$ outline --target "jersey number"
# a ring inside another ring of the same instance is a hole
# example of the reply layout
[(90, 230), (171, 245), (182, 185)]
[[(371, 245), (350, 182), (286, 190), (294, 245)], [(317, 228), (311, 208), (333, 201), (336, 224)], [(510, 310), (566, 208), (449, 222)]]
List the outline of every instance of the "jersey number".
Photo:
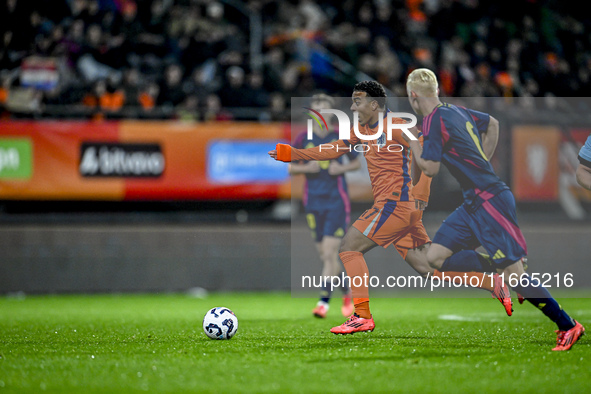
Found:
[(468, 121), (467, 123), (466, 121), (466, 126), (467, 130), (475, 144), (479, 151), (481, 155), (485, 160), (486, 161), (488, 161), (488, 159), (483, 151), (479, 140), (477, 135), (474, 133), (473, 124)]
[[(322, 170), (326, 170), (329, 168), (330, 164), (330, 160), (326, 160), (322, 161), (318, 161), (319, 166)], [(311, 148), (317, 146), (310, 142), (305, 146), (305, 149)], [(330, 142), (333, 142), (337, 140), (334, 140)]]

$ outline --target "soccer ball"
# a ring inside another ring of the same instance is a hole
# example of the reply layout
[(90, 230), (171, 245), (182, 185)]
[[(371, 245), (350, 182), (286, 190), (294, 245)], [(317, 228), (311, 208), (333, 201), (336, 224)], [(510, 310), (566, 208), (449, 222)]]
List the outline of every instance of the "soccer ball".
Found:
[(208, 338), (221, 340), (222, 339), (229, 339), (234, 336), (238, 328), (238, 320), (234, 313), (230, 309), (223, 307), (216, 307), (209, 310), (205, 315), (203, 321), (203, 329)]

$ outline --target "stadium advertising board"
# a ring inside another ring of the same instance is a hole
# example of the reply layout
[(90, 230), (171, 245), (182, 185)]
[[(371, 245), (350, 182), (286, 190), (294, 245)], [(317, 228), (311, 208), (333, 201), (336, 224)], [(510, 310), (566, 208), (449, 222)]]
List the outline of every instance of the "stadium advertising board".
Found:
[(513, 129), (512, 140), (512, 172), (512, 189), (518, 201), (556, 201), (558, 197), (558, 177), (559, 173), (558, 154), (560, 143), (560, 131), (557, 127), (547, 126), (517, 126)]
[(30, 178), (32, 173), (32, 146), (31, 141), (25, 138), (2, 138), (0, 141), (0, 179), (6, 179), (21, 180)]
[(282, 123), (269, 124), (228, 122), (211, 124), (201, 124), (163, 121), (155, 122), (122, 121), (118, 122), (24, 122), (12, 121), (3, 123), (0, 133), (0, 199), (7, 200), (179, 200), (275, 199), (289, 195), (289, 181), (286, 169), (267, 161), (267, 149), (290, 134), (288, 128)]
[(128, 144), (93, 142), (83, 142), (81, 146), (79, 170), (82, 176), (87, 177), (160, 177), (165, 169), (165, 159), (159, 144), (141, 143)]
[(284, 182), (288, 177), (287, 168), (282, 164), (268, 160), (267, 152), (275, 148), (276, 141), (272, 140), (254, 140), (250, 141), (216, 140), (211, 141), (208, 146), (207, 159), (207, 174), (209, 182), (228, 184), (240, 184), (246, 182), (254, 182), (271, 183)]

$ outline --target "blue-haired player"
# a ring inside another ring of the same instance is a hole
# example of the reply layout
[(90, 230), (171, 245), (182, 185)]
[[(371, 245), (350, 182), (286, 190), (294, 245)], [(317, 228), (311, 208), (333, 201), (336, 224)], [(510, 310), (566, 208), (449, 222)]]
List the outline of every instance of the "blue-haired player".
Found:
[(585, 145), (581, 149), (578, 158), (580, 163), (577, 169), (576, 174), (577, 181), (579, 185), (588, 190), (591, 190), (591, 134), (586, 141)]
[(568, 350), (584, 333), (584, 327), (566, 313), (537, 278), (530, 277), (524, 270), (523, 261), (527, 255), (526, 241), (517, 223), (515, 200), (508, 186), (499, 179), (489, 161), (496, 147), (499, 129), (498, 121), (488, 114), (440, 102), (436, 76), (432, 71), (422, 68), (410, 73), (407, 80), (407, 91), (412, 108), (419, 115), (423, 116), (424, 147), (415, 141), (409, 141), (417, 164), (425, 175), (432, 177), (438, 174), (442, 161), (459, 182), (463, 192), (464, 203), (447, 218), (437, 232), (427, 254), (427, 259), (433, 268), (443, 271), (477, 271), (486, 270), (481, 257), (475, 250), (480, 245), (485, 248), (498, 272), (503, 274), (505, 282), (558, 325), (556, 351)]
[[(339, 259), (338, 253), (342, 238), (350, 226), (350, 202), (344, 173), (360, 169), (360, 163), (357, 151), (352, 150), (346, 154), (349, 160), (345, 163), (342, 157), (334, 160), (301, 162), (291, 163), (290, 168), (290, 174), (305, 174), (306, 178), (303, 194), (303, 204), (305, 208), (307, 222), (315, 241), (317, 250), (323, 264), (322, 276), (339, 276), (342, 271), (342, 264)], [(303, 149), (318, 146), (322, 144), (330, 144), (339, 139), (337, 131), (329, 130), (314, 123), (312, 139), (308, 139), (306, 132), (301, 133), (296, 139), (294, 147)], [(327, 286), (322, 288), (319, 301), (313, 311), (314, 316), (324, 318), (328, 312), (331, 295), (330, 280)], [(315, 111), (334, 108), (334, 99), (326, 94), (319, 94), (312, 97), (311, 108)], [(341, 311), (344, 316), (350, 316), (353, 312), (354, 308), (350, 289), (345, 286)]]

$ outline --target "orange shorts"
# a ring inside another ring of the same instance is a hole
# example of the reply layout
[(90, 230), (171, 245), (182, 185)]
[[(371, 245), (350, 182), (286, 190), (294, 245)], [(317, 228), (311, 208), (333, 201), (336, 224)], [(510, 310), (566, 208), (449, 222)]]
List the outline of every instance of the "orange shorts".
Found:
[(378, 245), (387, 248), (390, 244), (394, 244), (395, 248), (404, 259), (409, 249), (413, 249), (423, 245), (431, 241), (422, 223), (422, 216), (423, 212), (415, 208), (415, 202), (386, 201), (382, 203), (376, 204), (362, 214), (353, 224), (354, 227)]

